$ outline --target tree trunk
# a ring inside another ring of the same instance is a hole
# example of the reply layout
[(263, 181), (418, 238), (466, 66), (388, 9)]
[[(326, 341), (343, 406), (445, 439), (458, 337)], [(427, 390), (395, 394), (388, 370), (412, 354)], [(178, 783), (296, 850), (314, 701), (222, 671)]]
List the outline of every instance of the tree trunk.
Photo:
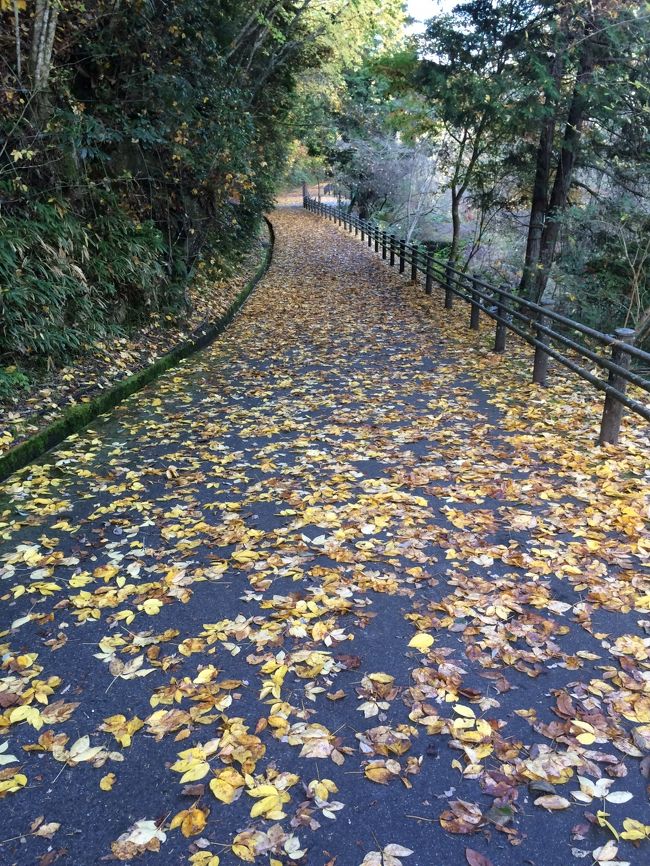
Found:
[(58, 4), (53, 3), (49, 0), (36, 0), (30, 57), (30, 73), (32, 89), (32, 114), (37, 125), (42, 126), (49, 113), (48, 87), (52, 64), (52, 53), (59, 12)]
[(20, 26), (20, 13), (18, 4), (18, 0), (13, 0), (14, 26), (14, 34), (16, 54), (16, 76), (19, 86), (22, 87), (22, 52)]
[(451, 193), (452, 236), (452, 240), (449, 258), (450, 261), (455, 262), (458, 257), (460, 243), (461, 223), (459, 208), (462, 200), (463, 192), (458, 190), (455, 186), (452, 186)]
[(558, 162), (541, 238), (539, 255), (533, 283), (533, 299), (538, 302), (544, 293), (553, 261), (562, 219), (567, 203), (580, 143), (581, 131), (588, 104), (587, 87), (593, 77), (594, 61), (589, 40), (584, 45), (575, 82), (563, 138), (562, 148), (558, 158)]
[[(542, 237), (548, 204), (550, 174), (556, 121), (556, 108), (553, 95), (549, 93), (546, 97), (545, 104), (547, 113), (542, 125), (536, 156), (536, 162), (524, 267), (519, 287), (520, 293), (526, 297), (531, 296), (542, 248)], [(555, 87), (558, 87), (563, 69), (563, 57), (559, 52), (555, 57), (550, 71)]]

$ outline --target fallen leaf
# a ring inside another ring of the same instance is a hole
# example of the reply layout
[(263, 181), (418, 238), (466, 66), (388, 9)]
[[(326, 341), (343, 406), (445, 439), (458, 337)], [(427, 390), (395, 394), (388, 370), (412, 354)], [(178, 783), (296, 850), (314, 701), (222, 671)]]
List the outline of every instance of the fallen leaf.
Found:
[(465, 856), (469, 865), (470, 866), (495, 866), (490, 859), (476, 850), (469, 848), (465, 848)]

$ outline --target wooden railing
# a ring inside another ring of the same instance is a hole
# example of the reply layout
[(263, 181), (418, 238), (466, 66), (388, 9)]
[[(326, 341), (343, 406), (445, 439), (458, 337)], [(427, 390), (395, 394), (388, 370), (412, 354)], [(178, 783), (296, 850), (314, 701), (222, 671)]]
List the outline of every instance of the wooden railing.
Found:
[[(324, 204), (305, 195), (302, 202), (307, 210), (336, 222), (365, 242), (393, 266), (398, 265), (400, 273), (404, 273), (408, 264), (412, 282), (418, 282), (418, 275), (424, 276), (424, 293), (432, 294), (433, 282), (441, 285), (444, 291), (444, 307), (451, 310), (455, 297), (469, 303), (469, 329), (479, 330), (481, 311), (495, 322), (494, 352), (506, 352), (508, 332), (512, 332), (535, 348), (532, 380), (541, 385), (546, 385), (550, 358), (555, 360), (605, 394), (604, 405), (598, 442), (615, 444), (618, 440), (624, 408), (650, 422), (650, 405), (633, 398), (627, 392), (628, 383), (650, 395), (650, 379), (646, 378), (650, 365), (650, 354), (634, 345), (635, 331), (628, 328), (616, 328), (613, 334), (605, 334), (554, 311), (550, 305), (536, 303), (518, 295), (507, 285), (494, 286), (474, 275), (460, 271), (450, 262), (443, 262), (435, 257), (430, 246), (418, 242), (408, 243), (383, 230), (376, 224), (338, 207)], [(582, 365), (581, 359), (587, 359), (602, 372), (603, 378)]]

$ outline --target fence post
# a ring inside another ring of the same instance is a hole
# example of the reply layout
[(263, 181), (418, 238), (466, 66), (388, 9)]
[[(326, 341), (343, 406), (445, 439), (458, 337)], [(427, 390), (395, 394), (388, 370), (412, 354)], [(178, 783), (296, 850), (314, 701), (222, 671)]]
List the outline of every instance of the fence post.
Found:
[(395, 262), (395, 255), (396, 251), (395, 238), (391, 233), (389, 243), (390, 258), (389, 260), (390, 266), (394, 266)]
[(400, 239), (399, 244), (399, 272), (400, 274), (404, 273), (405, 267), (405, 263), (406, 243), (405, 239)]
[(425, 292), (428, 296), (432, 294), (432, 267), (433, 245), (430, 241), (425, 243), (426, 266), (425, 277)]
[(413, 243), (411, 246), (411, 283), (417, 283), (418, 275), (418, 268), (419, 256), (420, 252), (418, 244)]
[(375, 253), (379, 253), (379, 245), (380, 235), (379, 228), (377, 224), (375, 224), (374, 239), (374, 249)]
[(451, 283), (453, 276), (452, 272), (453, 266), (451, 259), (447, 261), (445, 268), (445, 298), (444, 305), (445, 309), (452, 309), (453, 305), (453, 294), (451, 286)]
[(305, 181), (303, 181), (302, 184), (303, 206), (306, 207), (307, 193), (307, 185)]
[(385, 260), (387, 257), (387, 234), (385, 230), (381, 232), (382, 254), (382, 258)]
[(471, 295), (470, 320), (469, 326), (471, 330), (478, 331), (480, 328), (480, 308), (478, 305), (478, 278), (472, 276), (471, 281)]
[(363, 243), (365, 239), (365, 225), (363, 221), (360, 221), (359, 225), (360, 229), (360, 234), (362, 244)]
[[(359, 228), (357, 220), (355, 218), (354, 225), (354, 234), (356, 238), (358, 235), (358, 230)], [(352, 221), (352, 216), (351, 219)]]
[[(506, 346), (506, 341), (507, 327), (505, 321), (496, 320), (494, 351), (496, 353), (504, 353)], [(502, 285), (496, 291), (496, 314), (501, 319), (505, 319), (504, 298), (502, 292), (502, 288), (507, 290), (508, 286)]]
[[(604, 443), (617, 444), (624, 410), (624, 406), (612, 393), (606, 393), (598, 444)], [(614, 331), (617, 341), (612, 346), (611, 361), (624, 369), (629, 369), (631, 357), (625, 346), (634, 345), (635, 330), (627, 328), (618, 328)], [(627, 381), (622, 375), (610, 370), (608, 378), (608, 385), (624, 395), (626, 391)]]
[[(547, 378), (550, 357), (544, 347), (548, 346), (550, 339), (549, 335), (539, 327), (536, 328), (536, 338), (541, 345), (536, 345), (535, 350), (532, 381), (545, 387)], [(543, 327), (549, 325), (549, 319), (545, 312), (540, 311), (538, 315), (538, 325)], [(545, 311), (551, 309), (552, 304), (544, 302), (543, 306)]]

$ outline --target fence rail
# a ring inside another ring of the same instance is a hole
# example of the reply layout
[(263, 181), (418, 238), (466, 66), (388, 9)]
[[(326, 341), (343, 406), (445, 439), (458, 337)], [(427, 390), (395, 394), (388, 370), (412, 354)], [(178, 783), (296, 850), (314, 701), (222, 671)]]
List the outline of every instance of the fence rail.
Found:
[[(455, 297), (470, 305), (469, 328), (479, 330), (481, 312), (495, 322), (494, 352), (502, 353), (507, 349), (507, 332), (512, 332), (534, 347), (533, 381), (541, 385), (546, 385), (550, 358), (555, 360), (605, 394), (605, 398), (598, 443), (614, 443), (618, 440), (624, 408), (650, 422), (650, 402), (645, 404), (627, 394), (628, 383), (650, 395), (650, 380), (643, 375), (643, 367), (650, 369), (650, 353), (634, 345), (635, 331), (628, 328), (616, 328), (613, 334), (605, 334), (554, 311), (549, 305), (536, 303), (515, 294), (508, 285), (493, 286), (475, 275), (462, 272), (454, 267), (452, 262), (443, 262), (435, 257), (431, 244), (409, 243), (379, 228), (378, 224), (361, 218), (339, 207), (324, 204), (306, 195), (302, 199), (305, 209), (335, 222), (365, 242), (393, 266), (398, 265), (401, 274), (409, 264), (411, 280), (416, 282), (419, 274), (423, 276), (425, 294), (432, 294), (434, 282), (444, 287), (444, 307), (452, 310)], [(579, 362), (584, 358), (602, 372), (604, 379)], [(639, 370), (630, 369), (633, 360)]]

